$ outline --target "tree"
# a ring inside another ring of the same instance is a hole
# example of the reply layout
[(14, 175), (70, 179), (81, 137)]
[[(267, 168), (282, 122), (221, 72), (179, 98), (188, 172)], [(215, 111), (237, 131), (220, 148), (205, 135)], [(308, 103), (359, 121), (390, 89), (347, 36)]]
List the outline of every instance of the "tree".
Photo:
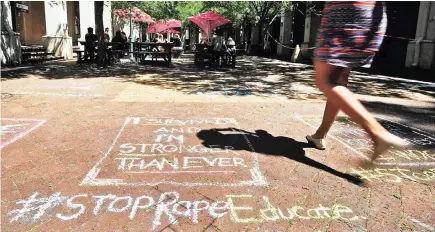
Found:
[(19, 39), (19, 35), (13, 31), (12, 23), (11, 8), (11, 2), (7, 1), (1, 1), (1, 28), (2, 34), (1, 45), (0, 56), (1, 64), (15, 65), (21, 62), (21, 44)]
[(106, 56), (105, 52), (104, 33), (103, 15), (104, 5), (104, 1), (96, 1), (94, 2), (95, 14), (95, 21), (96, 29), (95, 34), (98, 35), (98, 48), (97, 59), (97, 63), (100, 67), (105, 65), (105, 56)]
[(259, 35), (258, 36), (260, 42), (262, 45), (263, 40), (264, 30), (268, 26), (264, 24), (268, 22), (281, 11), (284, 6), (284, 2), (272, 1), (251, 1), (250, 4), (251, 9), (253, 9), (258, 20)]
[(204, 5), (203, 10), (206, 11), (211, 10), (223, 16), (232, 20), (233, 25), (242, 25), (242, 24), (255, 21), (255, 15), (251, 9), (248, 1), (233, 1), (229, 2), (215, 1), (207, 1), (203, 3)]

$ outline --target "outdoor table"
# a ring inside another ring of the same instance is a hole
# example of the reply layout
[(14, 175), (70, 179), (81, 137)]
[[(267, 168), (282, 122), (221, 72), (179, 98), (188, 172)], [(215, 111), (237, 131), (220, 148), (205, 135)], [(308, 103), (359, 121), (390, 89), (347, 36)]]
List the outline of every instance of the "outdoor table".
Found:
[[(132, 52), (137, 55), (136, 58), (140, 58), (142, 60), (140, 61), (145, 61), (146, 57), (151, 54), (152, 60), (155, 58), (156, 62), (158, 56), (162, 57), (167, 63), (169, 65), (171, 64), (172, 58), (171, 51), (175, 44), (171, 43), (164, 43), (142, 42), (129, 42), (129, 44), (133, 43), (135, 49), (136, 50)], [(157, 51), (153, 51), (154, 48), (158, 48), (159, 46), (163, 47), (164, 51), (163, 52)]]
[(195, 44), (195, 48), (194, 61), (195, 64), (201, 64), (203, 67), (204, 63), (204, 60), (207, 59), (208, 61), (212, 61), (212, 55), (211, 50), (212, 52), (212, 46), (207, 44)]
[(233, 49), (229, 52), (225, 51), (213, 51), (213, 47), (211, 45), (203, 44), (196, 44), (196, 47), (194, 59), (194, 63), (198, 65), (205, 66), (205, 60), (211, 65), (213, 65), (220, 62), (221, 57), (223, 61), (225, 61), (224, 65), (229, 65), (234, 68), (236, 63), (236, 53)]
[[(152, 58), (152, 62), (155, 58), (156, 62), (159, 56), (163, 58), (169, 66), (172, 61), (172, 56), (171, 51), (174, 46), (174, 43), (164, 43), (142, 42), (128, 42), (124, 43), (118, 42), (106, 42), (105, 45), (108, 52), (109, 60), (112, 60), (113, 53), (116, 52), (133, 53), (136, 59), (136, 61), (141, 58), (141, 61), (145, 61), (146, 57), (150, 54)], [(122, 50), (116, 49), (117, 45), (121, 44), (127, 44), (126, 48)], [(75, 51), (78, 55), (78, 62), (79, 64), (83, 58), (80, 53), (85, 51)], [(153, 48), (157, 48), (160, 46), (164, 48), (164, 52), (157, 51), (153, 51)], [(95, 51), (97, 54), (98, 48), (98, 42), (96, 42), (95, 47), (96, 47)], [(130, 52), (130, 44), (133, 44), (134, 49)], [(81, 45), (85, 45), (85, 41), (79, 41)]]
[[(106, 49), (106, 53), (108, 60), (109, 64), (111, 64), (114, 59), (112, 49), (113, 46), (115, 45), (122, 44), (119, 42), (107, 42), (105, 43)], [(74, 53), (77, 53), (77, 63), (82, 63), (84, 60), (84, 50), (80, 50), (80, 49), (78, 50), (73, 50)], [(98, 52), (98, 42), (95, 42), (95, 49), (94, 61), (98, 60), (96, 59)], [(84, 41), (79, 41), (79, 43), (84, 46), (85, 46), (86, 42)], [(83, 56), (82, 54), (83, 52)]]

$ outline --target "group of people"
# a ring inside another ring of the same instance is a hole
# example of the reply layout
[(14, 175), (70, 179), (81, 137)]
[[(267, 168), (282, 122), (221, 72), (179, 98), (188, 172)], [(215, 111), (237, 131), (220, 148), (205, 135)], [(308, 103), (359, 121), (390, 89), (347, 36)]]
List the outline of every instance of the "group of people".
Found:
[[(174, 44), (174, 47), (172, 48), (172, 52), (176, 54), (177, 56), (180, 55), (183, 51), (183, 44), (179, 34), (175, 34), (174, 37), (169, 38), (169, 40), (164, 38), (164, 35), (157, 32), (151, 40), (152, 42), (157, 43), (169, 43), (169, 42)], [(156, 51), (163, 52), (164, 52), (164, 48), (161, 46), (158, 46), (152, 50)]]
[[(94, 32), (93, 28), (89, 26), (88, 32), (85, 36), (85, 47), (84, 56), (85, 62), (89, 57), (93, 62), (95, 54), (95, 49), (97, 45), (98, 41), (98, 36)], [(177, 34), (169, 40), (165, 39), (164, 38), (163, 34), (156, 33), (151, 41), (155, 43), (167, 43), (169, 42), (174, 43), (174, 47), (172, 48), (172, 52), (178, 55), (183, 51), (183, 44), (179, 35)], [(114, 50), (124, 50), (128, 48), (127, 45), (128, 39), (125, 33), (119, 30), (115, 34), (111, 41), (118, 44), (114, 46)], [(110, 39), (109, 28), (105, 28), (104, 35), (104, 43), (110, 42)], [(164, 52), (164, 48), (161, 46), (156, 46), (153, 50), (161, 52)], [(118, 57), (123, 56), (123, 53), (119, 52)], [(140, 38), (136, 38), (136, 42), (140, 42)]]
[[(94, 59), (95, 49), (97, 45), (98, 41), (98, 37), (94, 32), (93, 28), (89, 26), (88, 31), (88, 32), (85, 36), (85, 43), (84, 58), (85, 62), (88, 58), (90, 58), (92, 62)], [(118, 42), (122, 44), (118, 45), (117, 49), (122, 49), (125, 47), (125, 43), (128, 41), (125, 32), (122, 32), (118, 30), (115, 35), (116, 36), (112, 38), (112, 42)], [(110, 39), (109, 28), (105, 28), (104, 33), (104, 41), (105, 43), (110, 42)]]
[(205, 44), (211, 47), (211, 51), (225, 51), (230, 53), (235, 50), (235, 42), (230, 36), (228, 37), (224, 34), (221, 32), (217, 32), (213, 34), (211, 41), (207, 37), (203, 37), (201, 40), (200, 44)]

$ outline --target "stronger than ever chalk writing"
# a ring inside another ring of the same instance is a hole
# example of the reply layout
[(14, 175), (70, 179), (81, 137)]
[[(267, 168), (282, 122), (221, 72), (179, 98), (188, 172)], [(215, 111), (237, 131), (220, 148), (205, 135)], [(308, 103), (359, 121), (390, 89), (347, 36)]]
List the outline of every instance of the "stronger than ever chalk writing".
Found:
[[(163, 118), (128, 117), (108, 150), (88, 173), (81, 185), (94, 185), (105, 186), (116, 185), (133, 186), (166, 184), (188, 186), (247, 186), (252, 185), (259, 186), (266, 185), (267, 183), (259, 168), (258, 156), (252, 148), (247, 137), (232, 135), (234, 128), (239, 128), (237, 121), (230, 118)], [(235, 150), (234, 144), (244, 145), (252, 151)], [(205, 138), (218, 138), (214, 143), (205, 143)], [(201, 138), (197, 134), (203, 134)]]
[[(233, 223), (260, 223), (269, 221), (290, 220), (335, 220), (354, 221), (366, 218), (360, 216), (356, 216), (350, 208), (339, 204), (335, 204), (329, 207), (320, 204), (309, 208), (296, 205), (291, 207), (276, 207), (267, 196), (261, 196), (262, 202), (261, 207), (257, 208), (252, 206), (260, 199), (251, 195), (226, 195), (226, 201), (190, 200), (181, 200), (179, 192), (174, 191), (163, 193), (157, 198), (147, 195), (143, 195), (135, 197), (129, 195), (119, 196), (113, 194), (95, 195), (85, 193), (72, 196), (62, 196), (60, 192), (54, 193), (50, 196), (41, 196), (37, 191), (27, 199), (16, 201), (17, 208), (8, 213), (10, 223), (19, 222), (32, 223), (53, 218), (63, 221), (74, 220), (86, 214), (98, 215), (104, 213), (124, 213), (131, 220), (139, 219), (135, 215), (140, 211), (151, 214), (151, 229), (157, 229), (166, 218), (171, 224), (178, 224), (180, 217), (189, 218), (193, 224), (197, 224), (200, 217), (222, 218), (228, 214), (230, 219)], [(244, 203), (240, 203), (242, 199)]]

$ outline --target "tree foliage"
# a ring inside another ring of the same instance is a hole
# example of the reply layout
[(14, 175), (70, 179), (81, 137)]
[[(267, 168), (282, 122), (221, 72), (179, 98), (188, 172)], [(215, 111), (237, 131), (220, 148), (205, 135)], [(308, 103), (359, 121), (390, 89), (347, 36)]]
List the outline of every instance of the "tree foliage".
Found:
[(261, 21), (271, 20), (276, 14), (280, 13), (281, 9), (289, 7), (291, 2), (287, 1), (140, 1), (136, 2), (122, 1), (112, 1), (112, 8), (115, 9), (136, 7), (151, 15), (154, 19), (158, 20), (171, 18), (180, 19), (184, 23), (188, 22), (187, 17), (211, 10), (232, 20), (234, 25), (240, 25), (246, 23), (257, 23)]

